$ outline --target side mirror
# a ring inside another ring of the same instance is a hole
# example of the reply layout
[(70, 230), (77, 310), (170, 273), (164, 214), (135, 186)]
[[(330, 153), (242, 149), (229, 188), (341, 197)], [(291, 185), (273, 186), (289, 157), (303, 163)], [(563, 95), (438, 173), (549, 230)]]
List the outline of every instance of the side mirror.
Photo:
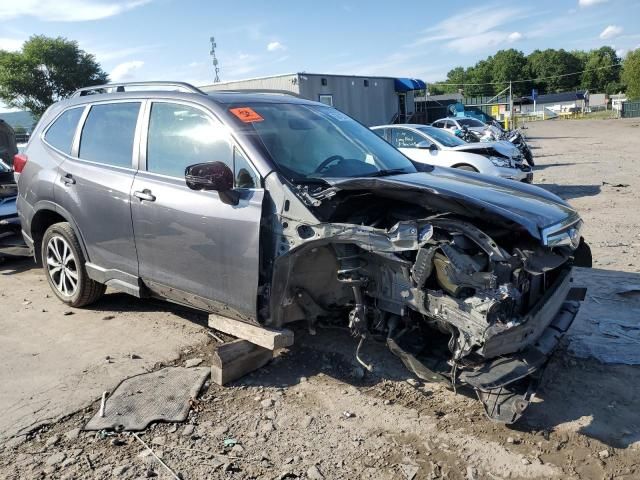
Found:
[(424, 140), (422, 141), (421, 141), (416, 144), (416, 148), (421, 149), (427, 149), (431, 151), (436, 151), (438, 150), (437, 146), (433, 143)]
[(185, 178), (187, 186), (193, 190), (213, 190), (219, 192), (221, 200), (225, 203), (230, 204), (237, 205), (239, 200), (239, 194), (233, 190), (234, 184), (234, 176), (232, 171), (225, 163), (217, 161), (217, 162), (202, 163), (189, 166), (185, 169)]

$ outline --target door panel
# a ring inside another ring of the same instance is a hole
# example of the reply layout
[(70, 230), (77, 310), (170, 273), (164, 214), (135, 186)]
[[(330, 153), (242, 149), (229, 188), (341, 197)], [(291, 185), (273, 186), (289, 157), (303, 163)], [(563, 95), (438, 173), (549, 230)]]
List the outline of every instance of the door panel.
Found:
[[(151, 104), (147, 118), (148, 129), (143, 136), (141, 156), (144, 160), (132, 186), (132, 213), (139, 264), (140, 276), (153, 290), (174, 300), (243, 320), (256, 321), (257, 293), (259, 274), (259, 238), (262, 202), (264, 194), (254, 168), (236, 147), (228, 129), (206, 111), (194, 105), (165, 101), (156, 101)], [(190, 165), (213, 161), (224, 162), (234, 174), (234, 187), (240, 198), (237, 205), (225, 203), (216, 191), (195, 191), (188, 188), (184, 178), (185, 168)]]
[(113, 269), (137, 276), (138, 268), (130, 206), (130, 191), (134, 177), (133, 160), (134, 146), (140, 119), (140, 101), (99, 103), (91, 106), (81, 121), (81, 132), (72, 149), (72, 156), (77, 153), (78, 159), (68, 157), (59, 167), (54, 193), (56, 202), (70, 212), (78, 227), (85, 243), (90, 262), (105, 269)]
[(56, 202), (69, 211), (79, 228), (85, 243), (90, 262), (103, 268), (119, 270), (137, 276), (138, 265), (131, 219), (130, 200), (130, 191), (134, 176), (134, 171), (121, 169), (79, 161), (65, 160), (60, 167), (60, 173), (56, 183), (55, 194)]
[(199, 308), (206, 308), (225, 315), (246, 320), (255, 320), (259, 269), (259, 229), (263, 194), (262, 190), (239, 190), (241, 197), (238, 205), (229, 205), (222, 202), (217, 192), (189, 190), (183, 179), (164, 177), (140, 171), (134, 180), (132, 192), (148, 191), (156, 199), (152, 201), (132, 197), (132, 212), (141, 276), (154, 289), (153, 282), (168, 287), (201, 297), (199, 301), (185, 296), (182, 300)]

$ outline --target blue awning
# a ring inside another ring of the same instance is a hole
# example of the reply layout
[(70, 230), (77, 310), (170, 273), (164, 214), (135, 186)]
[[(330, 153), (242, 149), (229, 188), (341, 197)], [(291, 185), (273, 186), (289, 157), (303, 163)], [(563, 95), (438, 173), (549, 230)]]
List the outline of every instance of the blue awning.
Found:
[(395, 90), (397, 92), (404, 93), (409, 91), (426, 89), (426, 85), (425, 82), (419, 79), (407, 78), (394, 78)]

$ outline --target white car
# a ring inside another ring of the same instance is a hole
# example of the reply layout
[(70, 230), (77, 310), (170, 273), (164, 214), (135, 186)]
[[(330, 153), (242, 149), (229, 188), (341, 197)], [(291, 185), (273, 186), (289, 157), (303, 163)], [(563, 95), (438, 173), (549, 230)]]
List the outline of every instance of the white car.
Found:
[(523, 182), (531, 183), (533, 179), (533, 173), (530, 167), (523, 161), (520, 151), (514, 145), (506, 145), (502, 142), (467, 143), (447, 131), (430, 126), (417, 124), (396, 124), (372, 127), (372, 130), (392, 144), (413, 161), (438, 166), (456, 168)]
[(436, 121), (431, 124), (434, 127), (451, 131), (460, 130), (465, 126), (468, 130), (483, 134), (486, 130), (490, 130), (496, 137), (499, 137), (501, 133), (497, 127), (488, 125), (475, 118), (469, 117), (451, 117), (449, 118), (444, 118)]

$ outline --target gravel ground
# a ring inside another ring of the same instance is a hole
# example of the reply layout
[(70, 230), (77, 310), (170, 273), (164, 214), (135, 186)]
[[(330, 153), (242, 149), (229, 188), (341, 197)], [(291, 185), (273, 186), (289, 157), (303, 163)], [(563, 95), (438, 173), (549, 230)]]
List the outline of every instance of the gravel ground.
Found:
[[(343, 330), (321, 329), (314, 336), (300, 328), (296, 330), (296, 344), (264, 368), (227, 387), (207, 385), (195, 405), (186, 424), (156, 424), (137, 436), (79, 431), (99, 407), (97, 402), (57, 422), (35, 429), (24, 442), (0, 446), (0, 476), (7, 478), (175, 478), (166, 467), (184, 479), (278, 479), (282, 478), (335, 479), (583, 479), (640, 479), (640, 369), (623, 365), (604, 365), (595, 361), (574, 358), (562, 349), (556, 353), (546, 371), (538, 397), (521, 422), (510, 427), (486, 419), (479, 403), (469, 391), (453, 392), (443, 385), (424, 383), (412, 378), (395, 357), (379, 344), (367, 343), (362, 355), (375, 364), (375, 372), (366, 374), (354, 361), (355, 342)], [(593, 248), (596, 267), (639, 272), (640, 218), (638, 195), (640, 129), (635, 121), (553, 121), (529, 125), (527, 130), (537, 159), (536, 182), (562, 195), (581, 211), (586, 221), (586, 236)], [(201, 358), (206, 362), (216, 344), (213, 339), (207, 344), (187, 349), (178, 360), (164, 364), (184, 364), (188, 359)], [(149, 444), (153, 453), (139, 442)]]

